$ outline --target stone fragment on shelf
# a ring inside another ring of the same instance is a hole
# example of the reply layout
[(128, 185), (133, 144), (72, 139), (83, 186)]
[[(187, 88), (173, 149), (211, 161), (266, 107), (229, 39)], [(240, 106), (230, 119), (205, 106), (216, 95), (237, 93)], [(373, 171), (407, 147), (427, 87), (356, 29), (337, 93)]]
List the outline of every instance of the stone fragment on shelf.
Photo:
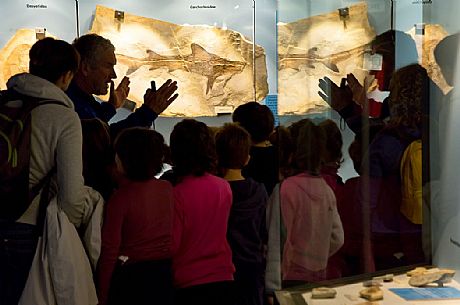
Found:
[(418, 287), (425, 286), (432, 283), (436, 284), (440, 287), (443, 287), (447, 283), (451, 282), (452, 279), (455, 274), (455, 270), (446, 269), (442, 269), (435, 272), (427, 272), (420, 274), (413, 275), (409, 281), (410, 286)]
[(416, 268), (406, 273), (408, 277), (411, 277), (415, 275), (419, 275), (424, 273), (428, 270), (424, 267), (416, 267)]
[(373, 277), (373, 280), (380, 280), (384, 282), (392, 282), (394, 277), (394, 274), (386, 274), (386, 275), (375, 277)]
[(383, 298), (383, 291), (378, 287), (374, 287), (376, 286), (370, 288), (366, 288), (366, 289), (360, 291), (360, 297), (361, 297), (369, 301), (373, 301), (382, 300)]
[(383, 280), (381, 279), (371, 279), (373, 280), (368, 280), (363, 282), (363, 286), (366, 287), (378, 287), (382, 286), (382, 284)]
[(312, 298), (315, 299), (322, 299), (335, 298), (337, 291), (334, 289), (326, 287), (317, 287), (319, 288), (314, 288), (312, 291)]

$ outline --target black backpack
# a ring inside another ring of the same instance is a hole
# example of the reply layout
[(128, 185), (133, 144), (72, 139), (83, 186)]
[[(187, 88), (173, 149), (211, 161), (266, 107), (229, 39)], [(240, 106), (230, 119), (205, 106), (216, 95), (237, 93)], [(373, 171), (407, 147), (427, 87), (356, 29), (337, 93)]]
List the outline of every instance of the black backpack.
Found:
[[(60, 104), (65, 106), (62, 102), (23, 95), (13, 90), (0, 91), (0, 221), (15, 221), (26, 211), (32, 201), (37, 195), (44, 185), (50, 180), (53, 170), (35, 186), (29, 191), (29, 173), (30, 155), (31, 125), (31, 111), (38, 106), (48, 104)], [(12, 105), (5, 105), (11, 101), (18, 101), (18, 105), (22, 100), (22, 106), (18, 107), (12, 107)]]

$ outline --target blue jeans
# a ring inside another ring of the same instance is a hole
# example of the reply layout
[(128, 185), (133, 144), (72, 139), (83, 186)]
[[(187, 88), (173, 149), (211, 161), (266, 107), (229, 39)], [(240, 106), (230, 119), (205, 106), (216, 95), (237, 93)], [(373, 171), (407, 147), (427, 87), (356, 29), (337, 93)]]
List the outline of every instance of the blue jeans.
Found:
[(0, 305), (17, 305), (21, 296), (23, 290), (28, 277), (29, 271), (35, 254), (38, 238), (36, 227), (28, 224), (4, 222), (0, 221)]

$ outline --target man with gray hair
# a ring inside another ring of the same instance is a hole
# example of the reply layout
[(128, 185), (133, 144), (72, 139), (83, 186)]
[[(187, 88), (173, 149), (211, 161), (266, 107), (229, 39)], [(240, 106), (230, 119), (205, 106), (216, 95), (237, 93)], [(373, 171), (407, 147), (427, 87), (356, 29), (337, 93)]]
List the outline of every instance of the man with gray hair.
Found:
[[(116, 64), (115, 48), (109, 40), (96, 34), (86, 34), (74, 40), (73, 45), (80, 54), (81, 58), (81, 64), (71, 84), (66, 92), (74, 103), (76, 111), (81, 119), (98, 118), (107, 122), (115, 115), (117, 109), (122, 105), (129, 93), (129, 78), (125, 76), (115, 90), (114, 86), (113, 79), (117, 78), (114, 68)], [(113, 137), (121, 130), (130, 127), (150, 127), (159, 114), (163, 111), (177, 98), (178, 94), (174, 94), (177, 89), (177, 82), (168, 80), (157, 90), (147, 89), (144, 96), (144, 104), (122, 121), (117, 122), (110, 125), (111, 133)], [(100, 103), (92, 95), (104, 95), (108, 93), (110, 87), (109, 101)]]

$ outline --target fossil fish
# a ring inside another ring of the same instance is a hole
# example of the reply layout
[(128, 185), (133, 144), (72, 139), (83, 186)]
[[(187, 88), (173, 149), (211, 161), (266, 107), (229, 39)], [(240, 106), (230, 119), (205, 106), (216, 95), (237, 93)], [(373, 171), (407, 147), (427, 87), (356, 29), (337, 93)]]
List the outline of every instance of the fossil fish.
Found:
[(280, 55), (280, 69), (289, 68), (298, 69), (302, 65), (306, 65), (309, 67), (314, 68), (314, 64), (317, 63), (322, 64), (330, 70), (337, 73), (340, 73), (339, 69), (337, 66), (338, 63), (342, 61), (355, 56), (359, 56), (365, 53), (366, 46), (361, 46), (351, 50), (338, 53), (325, 58), (317, 55), (317, 49), (315, 46), (307, 51), (306, 54), (284, 54)]
[(127, 76), (129, 75), (137, 70), (142, 66), (148, 65), (151, 71), (159, 68), (166, 67), (171, 71), (177, 70), (179, 69), (199, 74), (204, 76), (208, 79), (207, 83), (206, 94), (212, 90), (215, 80), (220, 76), (227, 74), (237, 74), (242, 72), (246, 66), (246, 62), (228, 60), (211, 53), (210, 53), (198, 44), (192, 43), (191, 46), (191, 54), (185, 55), (181, 55), (163, 56), (151, 50), (146, 51), (147, 55), (143, 58), (136, 58), (120, 54), (116, 54), (118, 62), (128, 66)]

